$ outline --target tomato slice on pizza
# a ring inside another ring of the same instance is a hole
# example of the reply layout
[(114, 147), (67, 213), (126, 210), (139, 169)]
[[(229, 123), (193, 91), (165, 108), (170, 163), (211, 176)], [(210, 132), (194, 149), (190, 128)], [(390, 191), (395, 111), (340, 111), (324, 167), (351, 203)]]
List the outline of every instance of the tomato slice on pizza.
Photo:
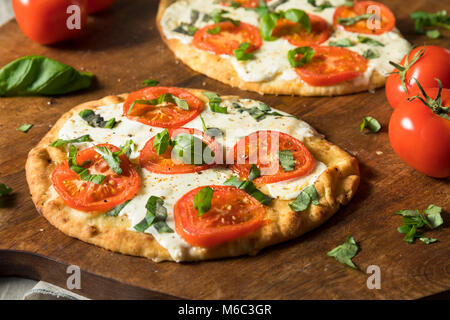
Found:
[(249, 43), (249, 47), (246, 50), (247, 53), (257, 50), (262, 44), (262, 40), (258, 28), (254, 27), (253, 25), (242, 22), (236, 25), (229, 21), (225, 21), (217, 24), (208, 25), (198, 30), (195, 34), (193, 39), (193, 43), (197, 48), (214, 53), (218, 55), (224, 54), (229, 55), (233, 55), (233, 51), (239, 48), (242, 43)]
[[(313, 48), (315, 53), (312, 59), (307, 63), (300, 67), (296, 67), (296, 71), (302, 80), (311, 85), (316, 86), (327, 86), (332, 85), (355, 78), (363, 74), (366, 70), (368, 66), (368, 61), (361, 55), (345, 48), (326, 46), (314, 46)], [(301, 55), (297, 56), (298, 60)]]
[[(190, 128), (179, 128), (168, 130), (166, 140), (170, 139), (164, 151), (159, 155), (155, 147), (155, 139), (158, 139), (158, 135), (151, 138), (145, 145), (140, 154), (139, 160), (140, 166), (151, 172), (167, 174), (180, 174), (198, 172), (209, 168), (215, 166), (215, 158), (221, 154), (219, 145), (211, 137), (196, 129)], [(173, 148), (178, 148), (174, 151), (180, 150), (185, 153), (190, 153), (189, 162), (185, 163), (182, 158), (175, 155), (181, 152), (174, 153)], [(183, 140), (180, 139), (181, 149), (176, 146), (177, 138), (180, 134), (184, 135)], [(191, 153), (196, 151), (197, 158)], [(192, 144), (192, 141), (196, 141), (198, 145)], [(206, 145), (209, 149), (202, 147)], [(157, 144), (156, 148), (160, 148)]]
[(230, 186), (209, 186), (212, 190), (212, 198), (208, 199), (210, 202), (210, 207), (208, 211), (200, 215), (196, 202), (195, 198), (204, 187), (199, 187), (190, 191), (177, 201), (174, 207), (174, 215), (176, 232), (187, 242), (190, 244), (203, 247), (210, 247), (245, 236), (259, 229), (264, 223), (264, 217), (265, 209), (261, 203), (241, 189)]
[(395, 26), (396, 20), (394, 15), (390, 9), (383, 4), (373, 1), (358, 1), (351, 7), (341, 6), (336, 9), (334, 14), (333, 21), (334, 26), (345, 29), (347, 31), (368, 34), (382, 34), (392, 30)]
[(310, 19), (311, 27), (311, 32), (309, 33), (298, 23), (285, 19), (279, 19), (272, 33), (273, 36), (278, 38), (281, 37), (289, 41), (292, 45), (299, 46), (308, 46), (316, 44), (320, 44), (327, 40), (330, 36), (330, 27), (325, 19), (315, 15), (309, 14), (308, 15)]
[(179, 127), (187, 123), (197, 117), (201, 112), (203, 108), (203, 104), (201, 100), (194, 95), (182, 89), (170, 87), (148, 87), (135, 92), (129, 95), (123, 106), (124, 115), (130, 119), (149, 125), (156, 127), (171, 128)]
[(312, 169), (314, 165), (314, 161), (311, 154), (301, 141), (287, 134), (276, 131), (258, 131), (239, 140), (231, 151), (233, 153), (228, 155), (228, 159), (234, 157), (234, 163), (230, 168), (235, 172), (243, 179), (249, 179), (250, 172), (253, 164), (261, 171), (261, 176), (252, 181), (259, 183), (273, 183), (287, 180), (299, 177), (308, 174)]
[[(86, 212), (95, 211), (106, 212), (125, 201), (133, 198), (139, 188), (141, 180), (137, 172), (125, 154), (118, 156), (120, 160), (120, 174), (115, 173), (94, 146), (79, 152), (76, 157), (76, 165), (78, 169), (87, 169), (83, 173), (74, 171), (73, 163), (68, 164), (70, 160), (58, 165), (52, 174), (51, 179), (55, 189), (69, 207)], [(105, 147), (112, 152), (118, 152), (120, 149), (112, 145), (107, 144), (103, 144), (96, 147)]]

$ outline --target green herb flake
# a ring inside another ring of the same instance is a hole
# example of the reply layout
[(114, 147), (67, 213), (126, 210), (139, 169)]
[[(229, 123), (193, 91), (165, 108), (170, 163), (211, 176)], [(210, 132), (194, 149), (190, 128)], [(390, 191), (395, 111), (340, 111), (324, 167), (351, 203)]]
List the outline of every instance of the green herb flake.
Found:
[(299, 212), (304, 211), (309, 207), (311, 203), (315, 205), (319, 205), (320, 204), (319, 200), (319, 196), (316, 189), (315, 189), (314, 185), (310, 185), (303, 190), (302, 191), (297, 197), (295, 201), (289, 204), (290, 208), (295, 212)]
[(249, 171), (249, 175), (248, 180), (251, 181), (252, 181), (257, 178), (261, 176), (261, 172), (259, 168), (254, 164), (252, 164)]
[(295, 170), (295, 160), (293, 155), (291, 151), (289, 150), (282, 150), (280, 151), (279, 152), (279, 159), (282, 167), (285, 172), (287, 172)]
[(115, 217), (119, 215), (119, 214), (131, 200), (128, 200), (124, 202), (115, 207), (111, 210), (108, 212), (104, 214), (107, 216), (111, 216)]
[(80, 112), (79, 115), (83, 120), (87, 122), (89, 126), (99, 128), (104, 128), (111, 129), (116, 125), (116, 121), (115, 118), (105, 121), (105, 119), (101, 116), (100, 115), (95, 113), (94, 111), (89, 109), (85, 109)]
[(331, 41), (329, 42), (329, 46), (340, 47), (352, 47), (354, 44), (351, 40), (347, 38), (343, 38), (336, 41)]
[(384, 44), (372, 38), (364, 36), (359, 35), (357, 36), (358, 42), (371, 45), (373, 46), (377, 46), (384, 47)]
[(12, 188), (11, 188), (6, 185), (2, 183), (0, 183), (0, 196), (4, 196), (8, 195), (13, 191)]
[(324, 1), (319, 5), (317, 5), (316, 0), (308, 0), (308, 3), (314, 7), (315, 7), (314, 11), (317, 12), (321, 12), (325, 9), (329, 8), (333, 8), (334, 6), (328, 1)]
[(68, 144), (75, 143), (79, 143), (92, 141), (90, 135), (84, 135), (78, 138), (68, 140), (58, 139), (56, 140), (48, 146), (55, 147), (64, 147)]
[(148, 87), (153, 87), (158, 85), (159, 83), (159, 81), (151, 79), (147, 79), (143, 81), (140, 83)]
[(220, 105), (222, 101), (220, 97), (215, 93), (211, 92), (203, 92), (201, 93), (209, 99), (209, 104), (208, 102), (211, 111), (218, 113), (228, 114), (227, 113), (227, 107), (224, 107), (220, 106)]
[(139, 232), (145, 232), (149, 227), (154, 226), (156, 230), (160, 233), (173, 233), (173, 230), (168, 226), (166, 222), (167, 216), (167, 210), (164, 206), (164, 200), (161, 198), (153, 195), (149, 197), (149, 198), (145, 206), (147, 210), (145, 218), (133, 228)]
[(252, 53), (248, 53), (247, 51), (250, 47), (250, 43), (246, 42), (244, 42), (239, 45), (238, 49), (237, 49), (233, 51), (234, 55), (238, 61), (244, 61), (249, 60), (253, 58), (253, 54)]
[(23, 133), (27, 133), (33, 126), (33, 124), (22, 124), (21, 126), (17, 128), (17, 130), (23, 132)]
[[(450, 30), (450, 17), (448, 17), (446, 10), (442, 10), (435, 13), (429, 13), (422, 11), (418, 11), (414, 12), (409, 16), (413, 19), (415, 23), (415, 30), (417, 34), (427, 34), (431, 39), (435, 39), (440, 36), (439, 30), (427, 30), (427, 28), (434, 27), (440, 27), (445, 29)], [(429, 36), (428, 32), (431, 32)]]
[(194, 200), (193, 207), (198, 210), (198, 216), (201, 216), (210, 210), (211, 206), (211, 203), (213, 195), (214, 190), (210, 187), (204, 187), (200, 189), (200, 191), (194, 196)]
[(327, 255), (334, 258), (339, 262), (355, 269), (357, 269), (356, 265), (352, 262), (352, 258), (355, 257), (359, 249), (352, 235), (350, 235), (346, 238), (345, 242), (328, 252)]
[(369, 19), (372, 15), (370, 14), (364, 14), (362, 15), (345, 18), (339, 18), (337, 21), (337, 23), (341, 25), (348, 26), (352, 25), (360, 21)]
[(168, 130), (169, 129), (164, 129), (164, 130), (156, 135), (153, 144), (155, 150), (158, 155), (162, 154), (166, 151), (170, 144), (170, 136)]
[(172, 149), (172, 155), (177, 158), (185, 164), (203, 165), (213, 163), (215, 154), (208, 145), (199, 138), (193, 135), (186, 133), (180, 133), (175, 137), (171, 143)]
[(118, 156), (107, 147), (105, 146), (96, 146), (95, 149), (102, 157), (107, 163), (111, 169), (113, 171), (117, 174), (120, 175), (122, 174), (121, 163), (120, 157)]
[[(299, 67), (303, 67), (303, 66), (311, 61), (315, 54), (315, 52), (313, 48), (309, 47), (298, 47), (288, 51), (288, 60), (291, 66), (295, 68)], [(301, 53), (302, 57), (299, 60), (297, 56)]]
[(378, 51), (371, 48), (369, 48), (363, 52), (363, 56), (364, 58), (369, 60), (379, 58), (380, 56), (380, 55)]
[(245, 181), (241, 181), (238, 177), (234, 176), (227, 180), (226, 180), (224, 184), (229, 186), (233, 186), (243, 190), (262, 204), (264, 205), (268, 205), (272, 202), (273, 198), (272, 198), (258, 190), (254, 184), (250, 181), (249, 180)]
[(441, 34), (439, 30), (435, 29), (436, 30), (429, 30), (426, 32), (426, 36), (431, 39), (437, 39), (441, 37)]
[(380, 123), (374, 118), (370, 116), (365, 116), (360, 126), (360, 132), (363, 132), (366, 128), (372, 133), (376, 133), (380, 131), (381, 127)]

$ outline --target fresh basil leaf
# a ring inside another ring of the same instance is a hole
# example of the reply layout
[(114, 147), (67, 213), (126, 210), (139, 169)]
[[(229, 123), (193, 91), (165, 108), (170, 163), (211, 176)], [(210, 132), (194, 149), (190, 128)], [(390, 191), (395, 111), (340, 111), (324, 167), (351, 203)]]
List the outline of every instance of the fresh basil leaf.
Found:
[(319, 196), (314, 186), (312, 185), (304, 189), (297, 197), (295, 201), (289, 204), (290, 208), (295, 212), (298, 212), (305, 211), (310, 205), (312, 203), (316, 205), (319, 205)]
[(102, 157), (107, 163), (112, 170), (113, 171), (117, 174), (120, 175), (122, 174), (121, 163), (120, 157), (114, 154), (108, 147), (104, 146), (98, 147), (100, 146), (96, 146), (95, 149)]
[(369, 37), (358, 35), (357, 38), (360, 43), (363, 43), (375, 46), (379, 46), (384, 47), (384, 44), (376, 40)]
[(4, 196), (8, 195), (13, 191), (12, 188), (11, 188), (6, 185), (2, 183), (0, 183), (0, 196)]
[(375, 133), (379, 132), (381, 128), (381, 126), (378, 121), (374, 118), (369, 116), (365, 116), (360, 126), (360, 132), (363, 132), (366, 127), (370, 132)]
[(130, 114), (135, 104), (141, 104), (157, 106), (162, 104), (165, 103), (171, 103), (176, 105), (182, 109), (185, 110), (189, 110), (189, 106), (186, 100), (180, 98), (176, 96), (169, 93), (164, 93), (159, 96), (159, 97), (149, 100), (135, 100), (130, 106), (129, 111), (128, 109), (128, 114)]
[(441, 37), (441, 34), (439, 30), (435, 29), (434, 30), (430, 30), (426, 31), (426, 34), (428, 38), (433, 39), (437, 39)]
[(259, 105), (254, 107), (249, 108), (245, 108), (240, 105), (237, 103), (233, 103), (233, 107), (240, 113), (246, 112), (250, 115), (258, 122), (266, 118), (266, 116), (274, 116), (287, 117), (291, 117), (298, 118), (295, 116), (289, 115), (285, 115), (275, 111), (273, 111), (270, 107), (263, 103), (259, 103)]
[(119, 151), (114, 152), (114, 155), (119, 156), (124, 155), (124, 154), (129, 158), (132, 152), (136, 145), (135, 144), (133, 140), (127, 140), (124, 146), (121, 146)]
[(154, 228), (159, 232), (157, 233), (173, 233), (174, 231), (169, 227), (165, 221), (158, 221), (153, 224)]
[(151, 79), (147, 79), (141, 82), (141, 84), (142, 84), (149, 87), (153, 87), (158, 85), (159, 83), (159, 81)]
[(259, 16), (260, 17), (262, 18), (263, 17), (270, 12), (269, 8), (266, 3), (265, 0), (259, 0), (258, 6), (254, 9)]
[(433, 204), (430, 204), (425, 210), (426, 218), (428, 221), (430, 225), (429, 226), (433, 229), (438, 227), (443, 224), (443, 220), (441, 216), (442, 208), (437, 206)]
[(223, 134), (222, 130), (218, 128), (208, 128), (206, 125), (204, 120), (202, 116), (200, 114), (200, 118), (202, 123), (203, 132), (204, 130), (205, 134), (215, 139), (215, 137), (222, 136)]
[(167, 214), (167, 210), (164, 206), (164, 201), (159, 197), (151, 195), (149, 198), (145, 206), (147, 210), (145, 218), (140, 222), (133, 228), (139, 232), (145, 232), (152, 224), (159, 233), (173, 233), (173, 230), (166, 224)]
[(194, 200), (193, 207), (198, 210), (198, 216), (202, 216), (204, 213), (208, 212), (211, 208), (211, 203), (213, 195), (214, 190), (210, 187), (204, 187), (194, 196)]
[(56, 140), (48, 146), (55, 147), (64, 147), (68, 144), (73, 143), (79, 143), (92, 141), (90, 135), (84, 135), (78, 138), (68, 140), (58, 139)]
[(246, 50), (250, 48), (250, 43), (246, 42), (244, 42), (239, 45), (238, 49), (237, 49), (233, 51), (234, 55), (238, 61), (244, 61), (252, 59), (254, 55), (251, 53), (246, 52)]
[(254, 164), (252, 164), (249, 171), (249, 175), (248, 180), (251, 181), (252, 181), (257, 178), (261, 176), (261, 172), (259, 168)]
[(216, 25), (215, 27), (207, 30), (206, 32), (209, 34), (215, 35), (219, 34), (221, 30), (220, 25)]
[(209, 104), (208, 102), (211, 111), (218, 113), (228, 114), (227, 113), (227, 107), (221, 107), (220, 105), (222, 100), (221, 99), (216, 93), (210, 92), (203, 92), (201, 93), (209, 99)]
[(79, 115), (82, 119), (88, 123), (91, 127), (106, 128), (110, 129), (114, 127), (116, 125), (116, 121), (114, 117), (106, 122), (103, 117), (97, 114), (92, 110), (88, 109), (87, 109), (80, 111)]
[(369, 60), (371, 59), (375, 59), (380, 57), (380, 55), (378, 51), (370, 48), (363, 52), (363, 56), (364, 58)]
[[(450, 17), (447, 16), (447, 10), (442, 10), (435, 13), (428, 13), (423, 11), (419, 11), (415, 12), (410, 15), (411, 19), (413, 19), (415, 23), (415, 31), (419, 34), (423, 34), (427, 33), (426, 28), (431, 27), (440, 27), (444, 28), (448, 30), (450, 29)], [(431, 34), (432, 38), (438, 34), (432, 31), (435, 30), (431, 30), (432, 32)]]
[(40, 95), (47, 96), (60, 95), (88, 88), (92, 82), (93, 74), (86, 72), (80, 72), (69, 66), (43, 56), (31, 55), (20, 58), (4, 66), (0, 71), (0, 96), (17, 96)]
[(166, 151), (170, 144), (170, 135), (168, 131), (168, 129), (164, 129), (164, 130), (156, 135), (153, 144), (155, 150), (158, 156), (162, 154)]
[(272, 36), (272, 32), (275, 27), (277, 22), (281, 17), (279, 14), (275, 13), (268, 13), (263, 16), (261, 20), (260, 34), (264, 41), (273, 41), (277, 39), (277, 38)]
[[(98, 174), (90, 175), (88, 169), (81, 167), (70, 167), (70, 169), (71, 169), (77, 173), (80, 177), (81, 180), (86, 181), (92, 182), (96, 184), (101, 184), (106, 178), (106, 176)], [(84, 169), (80, 171), (78, 170), (76, 170), (80, 168)]]
[[(310, 47), (298, 47), (288, 51), (288, 60), (292, 67), (301, 67), (310, 62), (314, 56), (315, 54), (315, 50)], [(300, 54), (304, 55), (299, 59), (298, 60), (296, 56)]]
[(293, 155), (291, 151), (289, 150), (282, 150), (280, 151), (279, 152), (279, 159), (282, 167), (285, 172), (287, 172), (295, 170), (295, 160)]
[(111, 129), (116, 125), (116, 121), (115, 118), (111, 118), (111, 119), (107, 121), (104, 127), (104, 128)]
[(336, 23), (346, 26), (352, 25), (362, 20), (366, 20), (370, 18), (373, 15), (371, 14), (364, 14), (362, 15), (345, 18), (339, 18)]
[(340, 47), (350, 47), (354, 45), (354, 44), (351, 40), (347, 38), (343, 38), (336, 41), (331, 41), (329, 42), (329, 46)]
[(152, 101), (150, 100), (145, 100), (140, 99), (133, 101), (130, 106), (127, 113), (129, 116), (135, 105), (135, 104), (139, 104), (152, 105)]
[(273, 199), (267, 195), (266, 195), (256, 188), (256, 187), (251, 181), (247, 180), (248, 181), (243, 181), (239, 180), (239, 178), (235, 176), (234, 176), (227, 180), (226, 180), (224, 184), (228, 186), (233, 186), (243, 190), (262, 204), (265, 205), (269, 205)]
[(17, 130), (23, 132), (23, 133), (27, 133), (33, 126), (33, 124), (22, 124), (21, 126), (17, 128)]
[(179, 133), (173, 140), (172, 155), (179, 159), (185, 164), (203, 165), (211, 163), (213, 160), (215, 155), (214, 153), (205, 142), (193, 135), (185, 133)]
[(302, 191), (308, 194), (311, 200), (312, 204), (317, 205), (321, 204), (320, 203), (319, 200), (319, 196), (315, 187), (313, 186), (315, 185), (311, 185), (307, 187)]
[(124, 202), (115, 207), (106, 213), (104, 215), (111, 216), (115, 217), (119, 215), (119, 214), (131, 200), (128, 200)]
[(311, 32), (311, 23), (308, 14), (304, 11), (299, 9), (291, 8), (293, 9), (288, 9), (284, 14), (284, 18), (293, 22), (298, 23), (309, 33)]
[(352, 235), (350, 235), (346, 238), (345, 242), (328, 252), (327, 255), (334, 258), (339, 262), (355, 269), (357, 269), (356, 265), (352, 262), (352, 258), (357, 254), (359, 248), (358, 247)]
[(438, 241), (436, 240), (438, 239), (433, 238), (421, 237), (418, 239), (420, 240), (426, 244), (430, 244)]

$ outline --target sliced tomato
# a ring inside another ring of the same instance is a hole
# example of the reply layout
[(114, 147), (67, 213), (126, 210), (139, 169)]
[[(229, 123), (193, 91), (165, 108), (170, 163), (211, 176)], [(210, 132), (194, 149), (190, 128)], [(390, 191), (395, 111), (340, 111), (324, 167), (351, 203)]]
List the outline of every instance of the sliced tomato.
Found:
[[(123, 106), (124, 115), (130, 119), (149, 125), (156, 127), (171, 128), (179, 127), (187, 123), (197, 117), (201, 112), (203, 108), (203, 104), (201, 100), (192, 94), (182, 89), (171, 87), (147, 87), (129, 95)], [(164, 103), (160, 105), (150, 105), (135, 103), (130, 112), (129, 110), (134, 101), (139, 100), (149, 100), (159, 98), (163, 93), (168, 93), (173, 95), (186, 101), (189, 106), (189, 110), (185, 110), (172, 103)]]
[(311, 32), (309, 33), (298, 23), (285, 19), (279, 19), (277, 22), (272, 34), (275, 37), (281, 37), (289, 41), (292, 45), (299, 46), (308, 46), (316, 44), (320, 44), (327, 40), (330, 36), (330, 27), (325, 19), (315, 15), (309, 14), (311, 25)]
[[(125, 201), (132, 199), (137, 192), (139, 188), (141, 180), (137, 172), (130, 162), (126, 155), (120, 156), (122, 173), (121, 175), (114, 173), (106, 162), (98, 152), (93, 147), (80, 151), (77, 156), (77, 165), (85, 164), (84, 167), (89, 169), (90, 174), (99, 174), (107, 176), (101, 184), (81, 180), (79, 175), (70, 169), (67, 161), (57, 166), (53, 172), (51, 178), (54, 187), (57, 192), (69, 207), (86, 212), (95, 211), (106, 212)], [(107, 146), (113, 153), (120, 149), (110, 144), (104, 144), (98, 146)]]
[[(390, 9), (381, 3), (373, 1), (359, 1), (354, 3), (354, 7), (342, 6), (338, 7), (335, 11), (333, 19), (334, 26), (345, 29), (346, 31), (369, 34), (382, 34), (392, 30), (395, 26), (396, 20), (394, 15)], [(341, 25), (338, 20), (344, 18), (351, 18), (357, 16), (361, 16), (367, 14), (375, 15), (376, 19), (371, 18), (360, 20), (350, 25)]]
[[(154, 173), (173, 174), (180, 174), (198, 172), (209, 168), (215, 166), (215, 160), (209, 164), (200, 165), (190, 164), (185, 164), (173, 156), (172, 155), (172, 147), (169, 146), (165, 152), (160, 155), (158, 155), (154, 148), (154, 143), (155, 135), (146, 143), (140, 154), (139, 163), (140, 161), (140, 166)], [(183, 133), (187, 133), (199, 138), (213, 151), (215, 156), (217, 157), (221, 154), (219, 145), (211, 137), (196, 129), (190, 128), (178, 128), (169, 130), (169, 134), (172, 140), (179, 134)]]
[[(214, 53), (218, 55), (222, 54), (233, 55), (233, 51), (239, 47), (239, 45), (245, 42), (250, 44), (250, 45), (246, 52), (251, 52), (257, 50), (262, 44), (262, 40), (258, 28), (254, 27), (253, 25), (242, 22), (237, 26), (228, 21), (208, 25), (198, 30), (195, 34), (193, 39), (193, 43), (197, 48)], [(207, 32), (217, 27), (218, 25), (220, 27), (220, 31), (216, 34), (211, 34)]]
[[(312, 169), (314, 165), (314, 161), (311, 154), (301, 141), (285, 133), (274, 131), (258, 131), (245, 137), (238, 141), (232, 150), (232, 154), (228, 155), (228, 159), (234, 159), (234, 163), (230, 168), (235, 172), (243, 179), (248, 179), (252, 164), (254, 164), (261, 170), (261, 176), (252, 181), (259, 183), (274, 183), (299, 177), (308, 174)], [(279, 155), (279, 151), (288, 150), (292, 153), (295, 163), (295, 169), (291, 171), (285, 171), (280, 164)]]
[[(240, 4), (241, 7), (248, 8), (254, 8), (258, 7), (260, 0), (230, 0), (228, 1), (222, 1), (221, 4), (225, 6), (231, 6), (232, 3), (235, 3)], [(273, 0), (266, 0), (266, 3), (271, 1)]]
[(245, 236), (259, 229), (264, 223), (265, 208), (259, 202), (244, 191), (238, 188), (230, 186), (210, 186), (213, 190), (210, 210), (201, 216), (198, 215), (198, 210), (194, 208), (194, 196), (204, 187), (199, 187), (190, 191), (177, 201), (174, 207), (174, 215), (176, 232), (188, 243), (196, 246), (207, 247), (213, 246)]
[(311, 85), (316, 86), (325, 86), (332, 85), (355, 78), (363, 74), (366, 70), (368, 66), (368, 61), (359, 54), (345, 48), (326, 46), (313, 46), (315, 54), (311, 61), (305, 64), (304, 66), (296, 68), (296, 71), (302, 80)]

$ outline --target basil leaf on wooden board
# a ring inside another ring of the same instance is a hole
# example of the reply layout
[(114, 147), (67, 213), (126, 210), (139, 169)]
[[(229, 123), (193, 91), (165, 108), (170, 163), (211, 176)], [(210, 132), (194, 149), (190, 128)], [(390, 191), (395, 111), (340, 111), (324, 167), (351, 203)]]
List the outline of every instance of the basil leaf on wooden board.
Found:
[(164, 129), (164, 130), (156, 135), (153, 144), (155, 150), (158, 155), (162, 154), (166, 151), (170, 144), (170, 136), (168, 130), (169, 129)]
[(222, 100), (221, 99), (216, 93), (210, 92), (203, 92), (201, 93), (209, 99), (209, 104), (208, 102), (211, 111), (218, 113), (228, 114), (227, 113), (227, 107), (224, 107), (220, 106)]
[(378, 51), (371, 48), (369, 48), (363, 52), (363, 56), (364, 58), (369, 60), (371, 59), (375, 59), (380, 57), (380, 55)]
[(167, 216), (167, 210), (164, 206), (164, 200), (159, 197), (151, 195), (145, 206), (147, 210), (145, 218), (140, 222), (133, 228), (139, 232), (145, 232), (152, 224), (159, 233), (173, 233), (173, 230), (168, 226), (166, 222)]
[(203, 165), (206, 164), (211, 163), (214, 158), (215, 154), (214, 153), (205, 142), (193, 135), (185, 133), (181, 133), (176, 136), (173, 140), (172, 147), (172, 155), (173, 155), (180, 160), (185, 164)]
[(357, 254), (359, 248), (358, 247), (352, 235), (350, 235), (346, 238), (345, 242), (328, 252), (327, 255), (334, 258), (339, 262), (355, 269), (357, 269), (356, 265), (353, 263), (351, 259)]
[(291, 151), (289, 150), (283, 150), (279, 151), (279, 159), (283, 170), (287, 172), (295, 170), (295, 160), (293, 155)]
[(266, 195), (256, 188), (256, 187), (251, 181), (247, 180), (248, 181), (243, 181), (239, 180), (239, 178), (235, 176), (234, 176), (227, 180), (226, 180), (224, 184), (228, 186), (233, 186), (243, 190), (264, 205), (269, 205), (272, 200), (274, 199), (270, 197), (271, 196)]
[(315, 189), (314, 185), (310, 185), (303, 190), (302, 191), (297, 197), (295, 201), (289, 204), (290, 208), (295, 212), (298, 212), (305, 211), (310, 205), (312, 202), (315, 206), (320, 204), (319, 200), (319, 196), (316, 189)]
[(40, 95), (48, 96), (65, 94), (87, 88), (92, 84), (93, 73), (85, 72), (79, 72), (73, 68), (52, 59), (41, 56), (33, 55), (20, 58), (12, 62), (0, 69), (0, 96), (17, 96)]
[(21, 126), (17, 128), (17, 130), (23, 132), (23, 133), (27, 133), (33, 126), (33, 124), (22, 124)]
[(92, 141), (90, 135), (84, 135), (78, 138), (68, 140), (58, 139), (56, 140), (48, 146), (55, 147), (63, 147), (71, 143), (79, 143)]
[(211, 206), (211, 203), (213, 195), (214, 190), (210, 187), (203, 187), (194, 197), (193, 207), (198, 210), (198, 216), (201, 216), (210, 210)]
[(384, 44), (376, 40), (369, 37), (359, 35), (357, 36), (358, 42), (367, 44), (375, 46), (379, 46), (384, 47)]
[(431, 39), (437, 39), (441, 37), (441, 34), (439, 30), (437, 29), (433, 29), (435, 30), (428, 30), (426, 33), (427, 37)]
[(0, 183), (0, 196), (4, 196), (8, 195), (13, 191), (12, 188), (11, 188), (6, 185), (2, 183)]
[[(313, 48), (309, 47), (298, 47), (288, 51), (288, 60), (292, 67), (301, 67), (310, 62), (314, 56), (315, 52)], [(300, 54), (304, 55), (299, 59), (296, 57)]]
[(159, 81), (151, 79), (147, 79), (141, 82), (141, 84), (142, 84), (149, 87), (153, 87), (158, 85), (159, 83)]
[(257, 178), (261, 176), (261, 173), (259, 168), (254, 164), (252, 164), (249, 171), (249, 175), (248, 180), (251, 181), (252, 181)]
[(120, 157), (113, 153), (108, 147), (104, 146), (98, 147), (100, 146), (96, 146), (95, 149), (102, 157), (107, 163), (112, 170), (113, 171), (117, 174), (120, 175), (122, 174), (121, 163)]
[(340, 47), (350, 47), (354, 45), (354, 44), (351, 40), (347, 38), (343, 38), (336, 41), (331, 41), (329, 42), (329, 46)]
[(238, 49), (237, 49), (233, 51), (234, 55), (238, 61), (244, 61), (249, 60), (253, 58), (253, 54), (251, 53), (246, 52), (250, 47), (250, 43), (246, 42), (244, 42), (239, 45)]
[(437, 206), (433, 204), (430, 204), (425, 210), (426, 217), (428, 221), (430, 224), (431, 228), (436, 228), (443, 224), (443, 220), (441, 216), (442, 208)]
[(376, 133), (380, 131), (381, 127), (380, 123), (374, 118), (370, 116), (365, 116), (360, 126), (360, 132), (363, 132), (366, 127), (371, 133)]
[(79, 115), (83, 120), (87, 122), (89, 126), (93, 127), (110, 129), (114, 127), (115, 126), (117, 122), (116, 122), (115, 118), (105, 121), (105, 119), (101, 116), (90, 109), (85, 109), (80, 112)]
[(115, 207), (108, 212), (104, 215), (111, 216), (115, 217), (119, 215), (119, 214), (131, 200), (128, 200), (124, 202)]
[[(450, 29), (450, 17), (448, 17), (446, 10), (441, 10), (434, 13), (429, 13), (422, 11), (418, 11), (414, 12), (409, 16), (413, 19), (415, 23), (415, 32), (418, 34), (425, 34), (432, 39), (435, 39), (441, 35), (438, 29), (432, 30), (426, 30), (426, 28), (431, 27), (440, 27), (444, 28), (448, 30)], [(427, 33), (432, 32), (429, 34)]]

